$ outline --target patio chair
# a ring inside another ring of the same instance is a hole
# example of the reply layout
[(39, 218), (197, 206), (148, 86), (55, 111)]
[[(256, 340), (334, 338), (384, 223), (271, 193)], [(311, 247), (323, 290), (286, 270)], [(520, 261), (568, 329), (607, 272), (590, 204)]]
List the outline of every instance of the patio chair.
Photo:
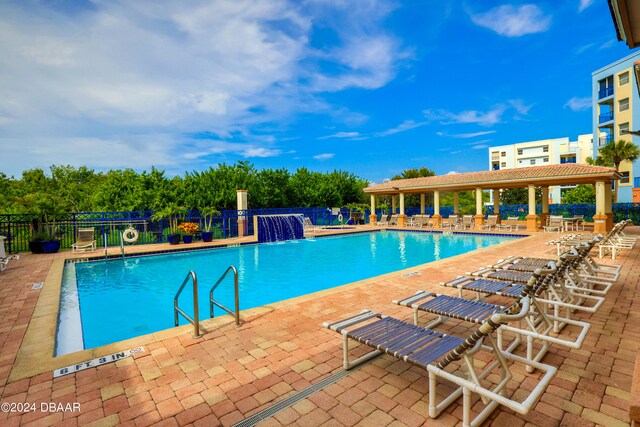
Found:
[[(571, 263), (565, 277), (565, 285), (567, 289), (571, 289), (577, 292), (600, 295), (605, 296), (614, 282), (610, 277), (601, 277), (589, 275), (583, 273), (580, 266), (597, 240), (590, 243), (583, 243), (577, 247), (577, 252), (579, 256)], [(513, 263), (507, 261), (503, 261), (494, 266), (486, 267), (467, 274), (474, 276), (497, 280), (501, 280), (522, 283), (526, 283), (532, 275), (534, 270), (549, 261), (545, 259), (536, 259), (534, 258), (526, 261)]]
[(446, 229), (453, 230), (453, 229), (458, 227), (458, 224), (459, 216), (455, 214), (450, 214), (447, 218), (443, 218), (441, 222), (441, 227), (442, 229)]
[(303, 228), (304, 232), (315, 232), (319, 230), (324, 230), (327, 228), (324, 226), (314, 225), (309, 217), (304, 217), (303, 224)]
[(497, 223), (498, 215), (488, 215), (486, 222), (483, 223), (481, 227), (482, 230), (491, 230), (492, 228), (496, 228), (497, 230)]
[[(617, 282), (620, 273), (621, 265), (597, 263), (589, 254), (591, 250), (599, 240), (597, 236), (592, 238), (590, 242), (581, 242), (575, 246), (581, 255), (576, 272), (584, 279), (598, 281)], [(549, 261), (549, 259), (541, 258), (511, 256), (494, 264), (491, 268), (524, 271), (532, 271)]]
[[(345, 369), (350, 369), (380, 354), (384, 353), (429, 372), (429, 415), (434, 419), (462, 395), (462, 426), (479, 426), (500, 404), (522, 414), (527, 414), (540, 398), (557, 371), (555, 367), (502, 351), (497, 346), (493, 333), (502, 325), (524, 319), (530, 311), (530, 297), (525, 297), (489, 317), (465, 339), (445, 334), (366, 310), (355, 316), (334, 323), (324, 322), (325, 327), (343, 335), (343, 363)], [(516, 400), (516, 395), (509, 397), (506, 392), (508, 384), (513, 377), (508, 361), (541, 370), (542, 375), (531, 391), (519, 390), (518, 395), (522, 400)], [(373, 348), (373, 350), (354, 360), (349, 360), (349, 339)], [(437, 403), (438, 379), (444, 379), (458, 386), (447, 396)], [(493, 358), (478, 371), (473, 357), (481, 350), (487, 351)], [(460, 376), (446, 370), (452, 363), (461, 359), (465, 362), (460, 365), (468, 374)], [(476, 407), (477, 402), (471, 400), (471, 393), (478, 394), (485, 407), (472, 419), (471, 409)], [(500, 374), (494, 382), (489, 376), (498, 367)]]
[[(567, 267), (568, 258), (579, 255), (574, 250), (573, 253), (566, 253), (561, 256), (556, 266), (553, 261), (549, 261), (541, 268), (537, 269), (528, 284), (516, 298), (521, 299), (528, 296), (532, 298), (531, 312), (526, 321), (516, 326), (503, 326), (497, 330), (497, 343), (500, 349), (511, 353), (520, 345), (522, 336), (527, 337), (527, 360), (540, 360), (546, 353), (551, 343), (562, 345), (569, 348), (580, 348), (590, 327), (589, 323), (575, 320), (565, 317), (558, 317), (547, 314), (536, 297), (545, 291), (549, 284), (557, 280), (561, 280)], [(494, 313), (504, 310), (505, 306), (474, 300), (468, 300), (463, 298), (423, 291), (418, 291), (415, 295), (401, 300), (394, 300), (393, 303), (413, 309), (414, 319), (414, 324), (418, 325), (419, 317), (419, 312), (434, 314), (437, 318), (425, 326), (432, 329), (442, 323), (448, 318), (474, 323), (481, 323)], [(577, 326), (580, 330), (577, 336), (564, 338), (549, 335), (554, 328), (555, 322)], [(503, 343), (503, 331), (509, 331), (515, 333), (515, 338), (505, 350)], [(534, 340), (539, 340), (543, 343), (536, 353), (534, 347)]]
[(545, 232), (555, 232), (559, 233), (562, 231), (563, 227), (563, 217), (561, 216), (555, 216), (553, 215), (549, 217), (548, 224), (543, 226), (544, 233)]
[(96, 241), (94, 235), (94, 228), (79, 228), (77, 234), (77, 238), (76, 242), (72, 246), (72, 252), (75, 253), (89, 251), (94, 251), (96, 248)]
[(496, 228), (497, 230), (506, 231), (518, 231), (519, 229), (519, 221), (518, 217), (514, 217), (510, 216), (500, 224), (497, 224)]
[(392, 214), (391, 218), (389, 220), (387, 225), (390, 226), (397, 226), (398, 224), (398, 215), (396, 214)]
[(464, 230), (468, 228), (469, 230), (473, 229), (474, 225), (473, 215), (464, 215), (462, 219), (462, 229)]
[(385, 218), (383, 220), (382, 218), (374, 224), (377, 226), (387, 226), (391, 220), (392, 214), (387, 214)]
[(4, 271), (6, 268), (10, 260), (15, 260), (19, 259), (19, 255), (7, 255), (5, 251), (5, 248), (4, 243), (5, 237), (4, 236), (0, 236), (0, 271)]

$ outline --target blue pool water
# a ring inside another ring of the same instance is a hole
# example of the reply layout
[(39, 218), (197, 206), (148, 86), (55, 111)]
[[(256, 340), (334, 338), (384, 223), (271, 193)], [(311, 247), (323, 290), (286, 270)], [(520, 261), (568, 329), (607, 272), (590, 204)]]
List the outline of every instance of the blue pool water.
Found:
[[(64, 354), (84, 348), (90, 348), (173, 327), (173, 297), (189, 270), (196, 271), (199, 283), (199, 308), (201, 319), (209, 318), (208, 293), (210, 288), (230, 264), (236, 266), (239, 272), (240, 304), (242, 309), (256, 307), (448, 257), (509, 240), (514, 237), (467, 235), (446, 236), (432, 233), (386, 231), (322, 238), (168, 254), (72, 264), (66, 264), (63, 283), (57, 354)], [(233, 307), (233, 279), (229, 276), (216, 292), (215, 298), (228, 307)], [(192, 314), (191, 290), (187, 288), (180, 300), (180, 305), (187, 313)], [(217, 316), (225, 313), (217, 309)]]

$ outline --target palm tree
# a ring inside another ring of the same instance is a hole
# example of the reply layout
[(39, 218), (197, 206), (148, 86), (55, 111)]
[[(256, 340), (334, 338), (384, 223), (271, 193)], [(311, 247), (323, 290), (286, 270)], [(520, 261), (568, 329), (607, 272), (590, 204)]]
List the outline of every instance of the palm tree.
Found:
[[(624, 140), (619, 140), (617, 141), (612, 141), (600, 150), (598, 157), (602, 157), (603, 160), (614, 165), (615, 169), (619, 172), (619, 166), (624, 160), (632, 162), (636, 160), (640, 157), (640, 150), (634, 143)], [(616, 185), (614, 196), (614, 202), (618, 202), (618, 186)]]

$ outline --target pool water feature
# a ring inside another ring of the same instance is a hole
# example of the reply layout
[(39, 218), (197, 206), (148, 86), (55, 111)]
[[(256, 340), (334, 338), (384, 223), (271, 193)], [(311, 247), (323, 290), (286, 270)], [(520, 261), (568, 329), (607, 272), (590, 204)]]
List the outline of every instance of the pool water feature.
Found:
[(276, 215), (260, 215), (254, 217), (256, 222), (254, 228), (256, 230), (259, 243), (272, 242), (302, 239), (304, 236), (304, 217), (300, 214), (280, 214)]
[[(239, 273), (240, 304), (241, 310), (260, 306), (423, 264), (514, 239), (510, 236), (460, 235), (447, 236), (437, 233), (382, 231), (335, 237), (328, 237), (188, 252), (66, 264), (63, 279), (56, 349), (58, 355), (95, 347), (173, 327), (173, 297), (189, 270), (197, 271), (199, 286), (199, 309), (202, 320), (208, 316), (208, 291), (229, 265), (235, 265)], [(215, 299), (228, 307), (233, 307), (234, 300), (232, 278), (226, 283), (222, 283), (215, 294)], [(180, 299), (180, 306), (192, 316), (193, 304), (191, 292), (184, 292)], [(187, 324), (182, 318), (179, 324)], [(81, 321), (81, 333), (77, 325)]]

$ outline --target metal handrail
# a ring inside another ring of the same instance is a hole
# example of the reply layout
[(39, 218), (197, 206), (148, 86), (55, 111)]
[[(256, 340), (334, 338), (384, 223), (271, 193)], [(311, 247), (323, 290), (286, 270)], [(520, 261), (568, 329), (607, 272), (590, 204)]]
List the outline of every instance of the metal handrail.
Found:
[[(193, 338), (198, 338), (202, 336), (200, 333), (199, 314), (198, 303), (198, 290), (197, 277), (195, 272), (192, 269), (185, 278), (174, 298), (174, 320), (175, 326), (179, 326), (179, 313), (194, 326)], [(193, 285), (194, 316), (193, 319), (178, 306), (178, 299), (184, 288), (191, 278)]]
[[(231, 264), (225, 271), (222, 275), (209, 291), (210, 318), (214, 318), (214, 305), (224, 310), (229, 314), (234, 316), (235, 320), (236, 326), (240, 326), (239, 307), (238, 273), (236, 267)], [(225, 278), (230, 271), (233, 271), (234, 277), (235, 306), (235, 312), (220, 303), (214, 300), (213, 293), (218, 286)]]

